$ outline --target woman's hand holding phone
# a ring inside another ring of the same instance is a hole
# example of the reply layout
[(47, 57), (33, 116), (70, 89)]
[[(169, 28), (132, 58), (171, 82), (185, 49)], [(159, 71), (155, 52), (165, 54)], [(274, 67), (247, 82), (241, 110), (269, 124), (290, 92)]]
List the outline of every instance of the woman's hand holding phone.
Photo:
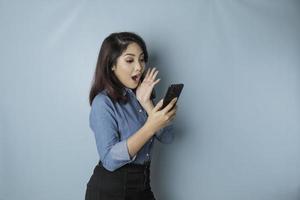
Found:
[(160, 108), (162, 107), (163, 103), (163, 99), (152, 109), (148, 116), (148, 118), (145, 125), (152, 129), (154, 134), (160, 129), (166, 126), (167, 126), (168, 123), (173, 120), (176, 116), (177, 105), (175, 105), (177, 100), (177, 98), (174, 98), (165, 108), (161, 109)]

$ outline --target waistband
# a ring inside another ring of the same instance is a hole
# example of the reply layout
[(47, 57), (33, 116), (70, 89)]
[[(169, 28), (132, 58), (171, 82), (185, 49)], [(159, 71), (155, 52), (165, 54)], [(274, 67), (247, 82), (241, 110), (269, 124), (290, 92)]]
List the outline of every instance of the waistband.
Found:
[(124, 189), (127, 191), (144, 191), (150, 188), (150, 162), (144, 163), (146, 164), (141, 164), (129, 163), (117, 169), (113, 172), (111, 172), (105, 169), (102, 164), (100, 160), (99, 162), (95, 168), (94, 171), (95, 180), (100, 180), (100, 179), (105, 182), (107, 181), (107, 185), (114, 181), (123, 181)]
[[(125, 169), (131, 171), (142, 171), (149, 170), (150, 168), (151, 162), (146, 162), (143, 164), (138, 164), (132, 163), (128, 163), (121, 167), (117, 169), (118, 171), (125, 170)], [(100, 160), (98, 164), (101, 167), (103, 167), (102, 163)]]

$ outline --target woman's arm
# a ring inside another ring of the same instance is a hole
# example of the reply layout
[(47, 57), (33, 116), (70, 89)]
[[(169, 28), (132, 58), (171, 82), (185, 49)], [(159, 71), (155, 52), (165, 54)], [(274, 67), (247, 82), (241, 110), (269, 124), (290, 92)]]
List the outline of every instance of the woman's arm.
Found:
[[(172, 122), (166, 126), (158, 130), (155, 134), (155, 138), (162, 143), (167, 144), (171, 144), (174, 139), (174, 126)], [(153, 100), (152, 100), (145, 104), (143, 104), (143, 108), (146, 110), (148, 117), (154, 106)]]
[(115, 116), (112, 103), (107, 96), (102, 95), (100, 96), (96, 96), (93, 101), (89, 119), (90, 121), (90, 126), (94, 133), (98, 153), (100, 157), (103, 167), (110, 171), (114, 171), (120, 167), (135, 160), (135, 157), (131, 158), (128, 151), (127, 144), (127, 140), (120, 141), (118, 130), (118, 125)]
[(144, 145), (154, 134), (155, 132), (153, 128), (148, 125), (150, 124), (146, 123), (137, 131), (137, 132), (127, 139), (127, 143), (128, 151), (130, 155), (130, 157), (134, 157), (138, 152)]
[[(143, 146), (157, 131), (162, 129), (166, 126), (174, 119), (176, 115), (176, 111), (177, 107), (175, 106), (174, 105), (177, 99), (178, 98), (174, 98), (164, 109), (160, 110), (159, 110), (163, 103), (162, 99), (151, 111), (150, 109), (147, 120), (143, 127), (129, 138), (128, 138), (127, 142), (129, 154), (132, 156), (136, 155), (136, 154)], [(172, 110), (170, 109), (174, 106)]]

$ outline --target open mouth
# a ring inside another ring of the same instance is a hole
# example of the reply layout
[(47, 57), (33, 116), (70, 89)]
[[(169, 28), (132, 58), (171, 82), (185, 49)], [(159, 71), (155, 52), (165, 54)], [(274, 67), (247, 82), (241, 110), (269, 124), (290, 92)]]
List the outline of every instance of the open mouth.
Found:
[(138, 82), (140, 79), (141, 75), (139, 74), (137, 75), (135, 75), (131, 77), (133, 81), (134, 80), (136, 82)]

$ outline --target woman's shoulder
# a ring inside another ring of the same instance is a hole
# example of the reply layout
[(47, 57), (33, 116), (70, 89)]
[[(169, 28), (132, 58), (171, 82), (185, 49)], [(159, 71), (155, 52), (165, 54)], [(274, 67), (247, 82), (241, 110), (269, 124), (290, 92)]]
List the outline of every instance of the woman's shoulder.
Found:
[(92, 103), (91, 107), (93, 108), (94, 107), (98, 107), (109, 106), (113, 105), (113, 103), (108, 95), (106, 90), (102, 90), (104, 91), (99, 92), (94, 98), (92, 102)]

